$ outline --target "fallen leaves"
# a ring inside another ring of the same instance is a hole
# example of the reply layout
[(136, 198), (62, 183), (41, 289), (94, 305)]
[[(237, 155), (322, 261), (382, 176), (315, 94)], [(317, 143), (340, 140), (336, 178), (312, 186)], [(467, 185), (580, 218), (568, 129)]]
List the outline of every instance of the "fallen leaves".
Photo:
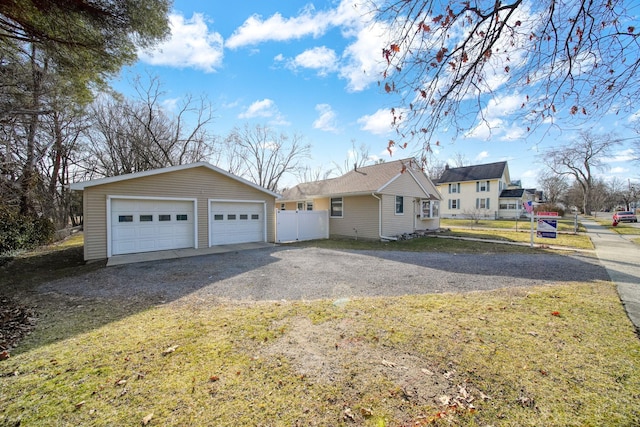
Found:
[(32, 308), (21, 305), (8, 297), (0, 296), (0, 360), (5, 360), (9, 358), (9, 351), (16, 346), (22, 338), (30, 333), (35, 327), (36, 321), (35, 312)]

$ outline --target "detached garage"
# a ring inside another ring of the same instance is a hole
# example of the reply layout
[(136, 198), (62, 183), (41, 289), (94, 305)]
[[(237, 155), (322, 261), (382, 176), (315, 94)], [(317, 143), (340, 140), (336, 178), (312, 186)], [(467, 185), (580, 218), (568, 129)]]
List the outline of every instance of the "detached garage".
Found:
[(257, 242), (273, 242), (275, 238), (275, 217), (274, 210), (277, 194), (204, 162), (189, 164), (71, 184), (71, 190), (83, 191), (83, 204), (85, 240), (84, 253), (85, 260), (102, 259), (118, 255), (186, 248), (203, 248), (226, 244)]

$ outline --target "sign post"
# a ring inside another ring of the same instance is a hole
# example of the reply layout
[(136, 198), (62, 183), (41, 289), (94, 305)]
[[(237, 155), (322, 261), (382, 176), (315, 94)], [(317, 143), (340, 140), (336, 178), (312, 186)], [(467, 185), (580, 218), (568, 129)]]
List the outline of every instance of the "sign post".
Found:
[(523, 202), (523, 206), (526, 212), (530, 214), (530, 247), (533, 248), (534, 246), (533, 227), (534, 229), (534, 208), (533, 203), (531, 200), (527, 200), (529, 201)]

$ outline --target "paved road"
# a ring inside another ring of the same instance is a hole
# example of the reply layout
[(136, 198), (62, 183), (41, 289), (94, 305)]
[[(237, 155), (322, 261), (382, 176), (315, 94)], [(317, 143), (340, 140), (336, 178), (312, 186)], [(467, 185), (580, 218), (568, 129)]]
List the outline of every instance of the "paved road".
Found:
[(620, 298), (631, 321), (640, 335), (640, 247), (630, 241), (628, 236), (620, 235), (600, 225), (594, 221), (582, 218), (581, 221), (595, 246), (597, 255), (612, 281), (616, 284)]

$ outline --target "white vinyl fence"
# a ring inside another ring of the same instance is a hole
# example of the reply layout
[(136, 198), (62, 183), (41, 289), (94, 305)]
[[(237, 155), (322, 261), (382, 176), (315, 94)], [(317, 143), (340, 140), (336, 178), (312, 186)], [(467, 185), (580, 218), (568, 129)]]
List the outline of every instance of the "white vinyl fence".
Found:
[(329, 238), (329, 218), (328, 211), (324, 210), (320, 211), (296, 211), (276, 210), (276, 243), (319, 239), (325, 239)]

